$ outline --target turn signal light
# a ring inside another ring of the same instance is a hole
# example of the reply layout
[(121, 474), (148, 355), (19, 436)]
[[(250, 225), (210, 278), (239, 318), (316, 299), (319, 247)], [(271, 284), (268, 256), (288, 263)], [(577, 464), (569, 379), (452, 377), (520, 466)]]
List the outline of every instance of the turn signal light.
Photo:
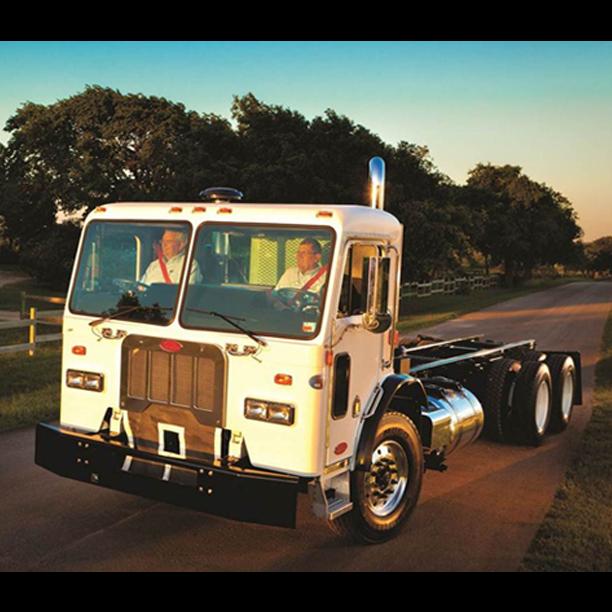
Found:
[(292, 376), (283, 374), (280, 374), (276, 375), (274, 380), (276, 384), (284, 386), (291, 386), (293, 382), (293, 380)]
[(84, 356), (88, 353), (86, 347), (82, 346), (76, 346), (72, 348), (72, 354), (79, 356)]

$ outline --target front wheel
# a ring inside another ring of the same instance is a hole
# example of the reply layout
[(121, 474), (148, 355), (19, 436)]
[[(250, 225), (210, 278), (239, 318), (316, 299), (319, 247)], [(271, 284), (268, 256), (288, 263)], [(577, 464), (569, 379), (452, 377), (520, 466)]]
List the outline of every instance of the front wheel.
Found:
[(401, 413), (389, 412), (383, 416), (376, 433), (371, 468), (368, 472), (356, 470), (351, 477), (352, 500), (354, 505), (353, 511), (331, 522), (331, 527), (336, 533), (362, 543), (373, 544), (385, 542), (397, 536), (402, 530), (417, 504), (422, 486), (424, 467), (423, 449), (418, 431), (412, 421)]

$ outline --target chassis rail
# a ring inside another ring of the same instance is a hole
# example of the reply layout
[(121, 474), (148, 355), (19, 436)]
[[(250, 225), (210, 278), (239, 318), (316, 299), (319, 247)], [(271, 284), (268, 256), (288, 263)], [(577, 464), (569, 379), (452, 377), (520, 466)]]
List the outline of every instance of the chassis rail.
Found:
[[(536, 350), (536, 341), (532, 339), (508, 344), (498, 343), (488, 340), (482, 342), (482, 336), (472, 336), (445, 341), (427, 338), (418, 338), (425, 343), (415, 346), (400, 346), (395, 353), (395, 371), (421, 377), (441, 375), (455, 377), (465, 383), (471, 380), (474, 384), (474, 391), (480, 391), (483, 384), (482, 376), (490, 364), (504, 357), (520, 359), (521, 355)], [(577, 381), (575, 393), (575, 405), (582, 405), (582, 372), (581, 355), (577, 352), (563, 352), (543, 350), (542, 353), (547, 356), (558, 354), (567, 354), (573, 358), (576, 366)]]

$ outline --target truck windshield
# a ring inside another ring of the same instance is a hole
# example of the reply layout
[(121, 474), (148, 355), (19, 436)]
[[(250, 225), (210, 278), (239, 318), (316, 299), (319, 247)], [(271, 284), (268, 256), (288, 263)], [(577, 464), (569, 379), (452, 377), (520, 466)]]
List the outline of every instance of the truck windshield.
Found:
[[(70, 308), (73, 313), (118, 319), (125, 319), (162, 325), (170, 323), (174, 317), (179, 288), (185, 266), (185, 254), (190, 238), (190, 225), (178, 223), (149, 223), (93, 222), (88, 227), (80, 257), (77, 275), (70, 302)], [(196, 282), (201, 280), (200, 268), (194, 262), (188, 281)]]
[(238, 323), (252, 334), (309, 339), (318, 333), (325, 298), (334, 238), (332, 230), (324, 228), (207, 224), (199, 230), (196, 240), (194, 259), (202, 274), (202, 280), (188, 285), (181, 321), (185, 327), (238, 333), (235, 327), (217, 313)]

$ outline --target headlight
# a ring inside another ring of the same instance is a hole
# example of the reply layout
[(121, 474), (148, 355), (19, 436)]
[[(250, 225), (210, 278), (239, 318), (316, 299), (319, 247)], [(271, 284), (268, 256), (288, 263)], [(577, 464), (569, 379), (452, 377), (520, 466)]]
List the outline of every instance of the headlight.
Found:
[(252, 399), (245, 400), (245, 417), (249, 419), (289, 426), (293, 425), (295, 421), (295, 408), (290, 405), (283, 404)]
[(67, 375), (66, 383), (68, 387), (98, 392), (102, 392), (104, 389), (104, 376), (100, 374), (91, 373), (68, 370)]

